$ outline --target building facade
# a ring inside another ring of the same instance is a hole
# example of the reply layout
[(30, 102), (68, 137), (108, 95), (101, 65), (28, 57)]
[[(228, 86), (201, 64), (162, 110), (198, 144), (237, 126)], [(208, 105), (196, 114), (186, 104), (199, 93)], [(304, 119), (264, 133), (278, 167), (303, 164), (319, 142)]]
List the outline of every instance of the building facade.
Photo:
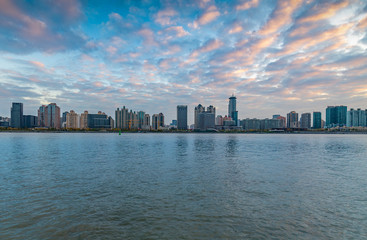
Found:
[(296, 111), (291, 111), (291, 112), (287, 114), (287, 128), (299, 128), (298, 113), (294, 112)]
[(80, 118), (78, 114), (75, 111), (71, 110), (69, 114), (69, 111), (66, 115), (66, 128), (75, 129), (79, 129), (80, 127)]
[(38, 112), (38, 126), (40, 127), (44, 127), (46, 126), (45, 121), (45, 110), (47, 106), (45, 105), (43, 105), (39, 107)]
[(301, 128), (305, 128), (310, 129), (311, 127), (311, 113), (304, 113), (302, 114), (301, 115), (300, 122), (300, 126)]
[(145, 130), (150, 130), (150, 115), (148, 114), (144, 114), (144, 119), (142, 129)]
[(128, 110), (124, 105), (122, 109), (117, 108), (117, 110), (115, 112), (115, 127), (118, 129), (128, 129)]
[[(198, 114), (198, 128), (196, 128), (202, 131), (205, 131), (209, 129), (214, 129), (215, 127), (215, 115), (212, 111), (204, 111)], [(215, 113), (215, 109), (214, 107), (214, 111)]]
[(330, 128), (331, 127), (341, 127), (346, 126), (347, 122), (347, 107), (345, 106), (328, 106), (326, 110), (326, 127)]
[(199, 105), (195, 107), (194, 114), (194, 128), (197, 129), (199, 128), (199, 114), (204, 111), (205, 111), (205, 109), (200, 103)]
[(322, 117), (321, 112), (313, 112), (313, 128), (316, 129), (321, 129), (322, 127)]
[(356, 110), (352, 108), (347, 113), (347, 126), (350, 127), (366, 127), (367, 125), (367, 110), (362, 110), (359, 108)]
[(22, 128), (24, 127), (23, 110), (23, 103), (12, 103), (11, 112), (11, 121), (10, 126), (13, 128)]
[(232, 118), (232, 121), (233, 119), (237, 127), (238, 123), (238, 111), (236, 109), (236, 98), (233, 94), (229, 99), (228, 110), (228, 116)]
[(24, 120), (24, 128), (33, 128), (38, 126), (38, 118), (37, 116), (29, 115), (25, 115), (23, 116)]
[(180, 130), (187, 130), (187, 118), (188, 120), (187, 113), (187, 105), (178, 105), (177, 108), (177, 129)]

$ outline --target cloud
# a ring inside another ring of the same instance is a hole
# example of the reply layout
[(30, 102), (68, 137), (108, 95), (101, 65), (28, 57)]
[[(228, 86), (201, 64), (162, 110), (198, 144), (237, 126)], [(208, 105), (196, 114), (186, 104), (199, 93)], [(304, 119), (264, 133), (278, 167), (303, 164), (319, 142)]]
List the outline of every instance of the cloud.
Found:
[(189, 33), (188, 32), (184, 30), (182, 26), (171, 26), (173, 27), (166, 28), (164, 31), (168, 33), (172, 33), (176, 34), (173, 36), (177, 38), (183, 37), (189, 35)]
[(144, 42), (148, 47), (151, 46), (158, 46), (158, 44), (155, 39), (155, 35), (153, 31), (152, 30), (148, 28), (141, 29), (143, 30), (138, 31), (138, 34), (144, 38)]
[(236, 10), (247, 10), (251, 8), (257, 7), (259, 3), (259, 0), (248, 0), (247, 2), (247, 0), (242, 3), (236, 6)]
[(166, 9), (164, 10), (158, 11), (158, 12), (155, 17), (155, 22), (158, 23), (163, 26), (170, 25), (174, 24), (176, 22), (172, 20), (172, 16), (173, 17), (177, 16), (178, 12), (173, 9)]
[(297, 9), (301, 6), (302, 2), (303, 1), (297, 0), (293, 0), (289, 1), (282, 1), (278, 2), (278, 5), (271, 17), (258, 33), (262, 35), (278, 34), (284, 28), (292, 24), (292, 17), (296, 9)]
[(196, 27), (197, 29), (198, 25), (205, 25), (213, 21), (220, 16), (220, 12), (217, 10), (216, 6), (212, 5), (199, 17), (197, 21), (195, 21), (193, 25), (195, 29)]
[[(49, 5), (42, 1), (38, 1), (33, 3), (29, 2), (18, 2), (7, 0), (0, 1), (0, 50), (13, 53), (27, 53), (37, 51), (53, 52), (66, 51), (72, 49), (82, 48), (86, 44), (87, 40), (83, 35), (74, 29), (75, 24), (77, 24), (82, 17), (79, 4), (73, 1), (60, 1), (53, 5)], [(47, 8), (49, 9), (43, 12)]]
[(330, 3), (326, 3), (321, 5), (315, 5), (310, 11), (312, 14), (308, 16), (298, 19), (299, 24), (300, 23), (315, 22), (328, 19), (333, 16), (339, 11), (349, 5), (348, 1), (342, 1), (334, 4)]

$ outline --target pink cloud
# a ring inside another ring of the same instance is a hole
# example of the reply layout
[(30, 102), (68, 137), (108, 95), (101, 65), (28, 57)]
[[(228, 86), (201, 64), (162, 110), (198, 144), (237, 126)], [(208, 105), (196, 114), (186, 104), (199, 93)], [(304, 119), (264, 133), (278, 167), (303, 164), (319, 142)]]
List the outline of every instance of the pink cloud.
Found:
[(236, 6), (236, 10), (245, 10), (256, 7), (258, 6), (259, 0), (251, 0), (247, 1), (247, 0), (243, 2), (243, 3)]
[(166, 9), (158, 12), (155, 17), (155, 22), (161, 24), (162, 26), (174, 24), (173, 20), (172, 22), (172, 17), (176, 16), (178, 14), (175, 10), (171, 9)]
[(312, 22), (316, 22), (322, 20), (328, 19), (333, 16), (340, 10), (348, 6), (349, 5), (348, 1), (343, 1), (338, 3), (332, 4), (328, 3), (324, 4), (321, 8), (319, 5), (316, 6), (312, 9), (315, 14), (311, 15), (312, 16), (305, 17), (299, 20), (298, 22), (301, 23)]
[(191, 57), (196, 57), (200, 54), (212, 51), (217, 49), (223, 46), (223, 42), (222, 42), (217, 39), (211, 41), (209, 41), (205, 44), (196, 50), (191, 54)]
[(175, 33), (175, 37), (180, 37), (178, 38), (189, 35), (189, 33), (188, 32), (184, 30), (182, 26), (172, 26), (174, 27), (170, 27), (164, 30), (168, 32), (173, 32)]
[(229, 34), (233, 34), (242, 32), (243, 30), (242, 26), (236, 23), (237, 24), (234, 24), (228, 32)]
[(218, 17), (220, 16), (220, 13), (214, 5), (212, 6), (210, 6), (204, 14), (196, 21), (195, 20), (194, 26), (201, 25), (205, 25), (213, 21)]
[(279, 1), (278, 4), (277, 8), (273, 14), (273, 16), (263, 27), (259, 32), (262, 35), (266, 35), (275, 34), (279, 33), (280, 30), (286, 26), (292, 23), (292, 16), (296, 9), (297, 9), (301, 6), (302, 2), (301, 0), (292, 0), (290, 1)]
[(157, 46), (158, 44), (155, 40), (155, 36), (153, 31), (151, 29), (145, 28), (141, 30), (137, 33), (140, 35), (145, 39), (145, 44), (147, 44), (149, 46)]

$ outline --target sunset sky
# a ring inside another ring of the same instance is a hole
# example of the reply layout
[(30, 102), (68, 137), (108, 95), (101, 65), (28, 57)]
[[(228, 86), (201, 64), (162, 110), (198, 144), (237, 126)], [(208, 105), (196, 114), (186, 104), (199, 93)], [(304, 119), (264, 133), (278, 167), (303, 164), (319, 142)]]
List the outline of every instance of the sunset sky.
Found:
[(228, 99), (233, 92), (237, 97), (239, 118), (270, 118), (274, 114), (286, 115), (290, 111), (304, 112), (321, 111), (325, 120), (325, 108), (329, 105), (345, 105), (349, 107), (367, 109), (367, 1), (263, 1), (259, 0), (233, 1), (87, 1), (60, 0), (56, 1), (26, 1), (0, 0), (0, 116), (10, 116), (11, 102), (24, 102), (24, 114), (36, 115), (39, 105), (55, 102), (60, 106), (62, 112), (73, 110), (79, 113), (85, 110), (94, 113), (100, 110), (114, 117), (115, 108), (125, 106), (136, 111), (143, 110), (150, 114), (162, 112), (166, 115), (166, 124), (176, 117), (176, 104), (188, 105), (189, 123), (193, 122), (193, 107), (200, 103), (205, 106), (214, 105), (217, 109), (217, 114), (227, 115)]

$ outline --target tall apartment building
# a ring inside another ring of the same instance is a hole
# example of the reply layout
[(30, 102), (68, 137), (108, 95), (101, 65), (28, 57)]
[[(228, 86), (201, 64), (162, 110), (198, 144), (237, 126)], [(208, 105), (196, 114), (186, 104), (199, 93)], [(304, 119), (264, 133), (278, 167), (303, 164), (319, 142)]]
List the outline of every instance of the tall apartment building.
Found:
[(66, 114), (66, 128), (76, 129), (80, 128), (80, 119), (79, 115), (74, 111), (72, 110)]
[(150, 130), (150, 115), (148, 114), (144, 114), (144, 119), (142, 129), (146, 130)]
[(236, 127), (238, 124), (238, 111), (236, 109), (236, 97), (232, 94), (233, 95), (229, 98), (228, 111), (228, 116), (232, 118), (232, 120), (234, 120)]
[(122, 109), (117, 108), (117, 110), (115, 112), (115, 127), (118, 129), (127, 129), (129, 128), (128, 119), (128, 110), (124, 105)]
[(328, 128), (331, 127), (339, 127), (346, 126), (347, 122), (347, 107), (345, 106), (328, 106), (326, 110), (326, 125)]
[(366, 127), (367, 125), (367, 110), (362, 110), (359, 108), (356, 110), (352, 108), (348, 111), (347, 116), (347, 126), (350, 127)]
[(313, 127), (314, 129), (318, 129), (322, 128), (322, 123), (321, 112), (313, 112)]
[(178, 105), (177, 108), (177, 129), (180, 130), (187, 130), (187, 105)]
[(10, 126), (14, 128), (22, 128), (24, 127), (23, 110), (23, 103), (12, 103), (11, 112), (11, 122)]
[(291, 112), (287, 114), (287, 128), (299, 128), (298, 113), (294, 112), (296, 111), (291, 111)]
[(206, 110), (205, 109), (200, 103), (199, 105), (195, 107), (194, 114), (194, 128), (197, 129), (199, 128), (199, 113), (200, 113)]
[(311, 113), (304, 113), (302, 114), (301, 115), (300, 122), (300, 126), (301, 128), (305, 128), (310, 129), (311, 127)]
[(61, 121), (60, 114), (60, 109), (57, 105), (56, 103), (51, 103), (45, 107), (44, 112), (44, 119), (45, 127), (51, 128), (60, 129), (61, 125), (60, 119)]

